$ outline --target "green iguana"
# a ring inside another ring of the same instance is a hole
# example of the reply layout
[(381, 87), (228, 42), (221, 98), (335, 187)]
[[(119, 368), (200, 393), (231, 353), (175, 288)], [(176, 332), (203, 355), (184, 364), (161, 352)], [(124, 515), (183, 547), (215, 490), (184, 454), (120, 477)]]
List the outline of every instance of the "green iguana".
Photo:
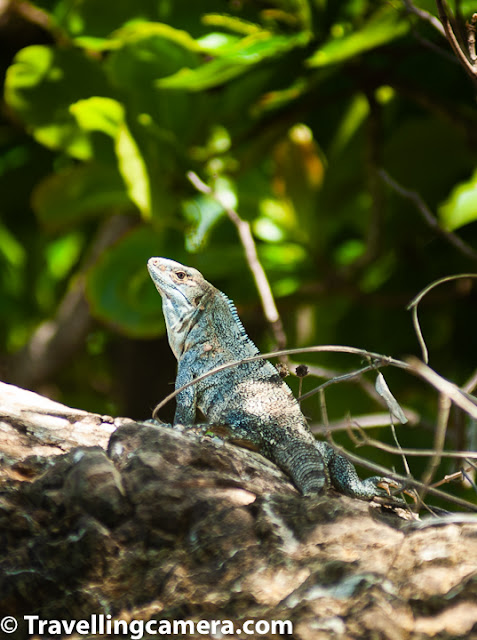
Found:
[[(353, 465), (327, 443), (316, 440), (310, 431), (298, 404), (291, 391), (270, 362), (260, 359), (220, 371), (178, 393), (174, 424), (194, 425), (198, 408), (209, 424), (225, 426), (232, 440), (246, 442), (271, 460), (289, 475), (298, 489), (305, 495), (320, 493), (329, 484), (346, 495), (371, 501), (375, 496), (390, 497), (385, 487), (393, 481), (375, 476), (361, 482)], [(148, 260), (148, 271), (162, 299), (169, 343), (178, 363), (176, 389), (220, 365), (257, 355), (259, 351), (249, 338), (239, 318), (234, 305), (223, 293), (207, 282), (199, 271), (166, 258), (155, 257)]]

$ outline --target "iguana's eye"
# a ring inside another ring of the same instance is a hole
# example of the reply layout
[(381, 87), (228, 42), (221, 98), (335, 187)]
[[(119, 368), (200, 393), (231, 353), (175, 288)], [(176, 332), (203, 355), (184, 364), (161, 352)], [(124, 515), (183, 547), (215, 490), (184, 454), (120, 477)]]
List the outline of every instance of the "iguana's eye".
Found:
[(176, 271), (176, 274), (175, 274), (178, 280), (184, 280), (186, 276), (186, 273), (182, 271)]

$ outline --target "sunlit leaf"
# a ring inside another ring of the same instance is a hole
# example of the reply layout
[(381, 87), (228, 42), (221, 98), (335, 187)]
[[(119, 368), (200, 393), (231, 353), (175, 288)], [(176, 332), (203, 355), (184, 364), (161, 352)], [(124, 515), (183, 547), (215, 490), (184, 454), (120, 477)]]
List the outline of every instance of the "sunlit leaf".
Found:
[(386, 7), (377, 13), (359, 29), (344, 35), (330, 39), (311, 56), (307, 62), (310, 67), (322, 67), (327, 65), (340, 63), (360, 54), (388, 43), (404, 35), (409, 29), (410, 21), (392, 7)]
[(267, 32), (259, 32), (221, 49), (219, 56), (195, 69), (183, 68), (175, 74), (157, 81), (157, 86), (170, 89), (182, 89), (190, 91), (200, 91), (220, 85), (246, 72), (250, 67), (258, 64), (265, 60), (279, 56), (296, 47), (301, 47), (307, 44), (309, 37), (306, 33), (291, 36), (273, 35)]
[(460, 184), (454, 188), (446, 201), (439, 207), (438, 211), (440, 219), (447, 230), (453, 230), (477, 220), (477, 171), (475, 171), (471, 178), (467, 181)]
[(129, 119), (147, 116), (151, 123), (150, 130), (160, 143), (166, 143), (178, 148), (206, 132), (202, 122), (210, 117), (210, 103), (204, 95), (198, 94), (193, 97), (185, 91), (166, 91), (157, 86), (158, 80), (173, 75), (183, 68), (192, 69), (200, 64), (202, 56), (199, 52), (199, 45), (187, 34), (166, 25), (145, 23), (123, 29), (124, 37), (120, 47), (111, 53), (106, 62), (106, 68), (113, 84), (123, 90), (124, 102)]
[(151, 203), (149, 178), (146, 166), (143, 158), (134, 139), (125, 123), (124, 122), (120, 128), (117, 140), (116, 147), (120, 169), (126, 183), (128, 192), (131, 199), (138, 207), (145, 217), (149, 217), (151, 210)]
[(26, 257), (26, 253), (24, 248), (21, 244), (7, 228), (2, 224), (0, 224), (0, 260), (7, 263), (10, 266), (16, 269), (20, 268), (25, 263)]
[(204, 245), (210, 232), (220, 218), (224, 215), (224, 211), (223, 207), (210, 197), (200, 195), (191, 200), (186, 201), (183, 205), (183, 212), (185, 217), (190, 224), (186, 236), (186, 246), (189, 251), (194, 252)]
[(95, 96), (84, 100), (81, 100), (71, 105), (70, 111), (75, 117), (80, 127), (85, 131), (100, 131), (114, 138), (117, 136), (119, 128), (124, 118), (124, 108), (122, 104), (111, 98)]
[(52, 149), (62, 149), (75, 158), (88, 159), (93, 154), (90, 134), (79, 126), (77, 120), (70, 111), (71, 104), (92, 96), (109, 94), (108, 84), (98, 61), (88, 57), (78, 50), (34, 45), (21, 50), (16, 56), (14, 62), (7, 71), (5, 90), (5, 98), (10, 107), (23, 119), (39, 142)]
[(222, 29), (231, 31), (238, 34), (244, 35), (248, 35), (256, 33), (260, 31), (261, 27), (256, 24), (237, 17), (223, 14), (214, 14), (210, 13), (203, 16), (203, 21), (205, 25), (217, 27)]
[(66, 276), (76, 263), (82, 249), (84, 242), (84, 236), (78, 232), (72, 232), (61, 236), (49, 244), (46, 250), (45, 254), (48, 270), (51, 276), (56, 280), (60, 280)]

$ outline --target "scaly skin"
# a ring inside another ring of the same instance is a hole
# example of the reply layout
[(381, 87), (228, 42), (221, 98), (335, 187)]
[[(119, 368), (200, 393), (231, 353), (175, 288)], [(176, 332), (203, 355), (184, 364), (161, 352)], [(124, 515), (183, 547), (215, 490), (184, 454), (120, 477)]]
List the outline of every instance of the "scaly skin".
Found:
[[(178, 396), (174, 424), (194, 425), (198, 408), (211, 425), (225, 425), (232, 439), (248, 443), (274, 462), (290, 476), (298, 489), (305, 495), (321, 493), (330, 483), (339, 491), (353, 497), (370, 500), (377, 496), (388, 497), (388, 493), (377, 485), (388, 480), (378, 477), (360, 480), (353, 465), (326, 443), (315, 440), (295, 398), (272, 364), (265, 360), (257, 360), (218, 372), (180, 392)], [(200, 272), (169, 259), (157, 257), (148, 260), (148, 270), (157, 289), (161, 295), (170, 346), (178, 361), (176, 389), (220, 365), (259, 354), (258, 349), (248, 337), (231, 302), (225, 295), (204, 279)]]

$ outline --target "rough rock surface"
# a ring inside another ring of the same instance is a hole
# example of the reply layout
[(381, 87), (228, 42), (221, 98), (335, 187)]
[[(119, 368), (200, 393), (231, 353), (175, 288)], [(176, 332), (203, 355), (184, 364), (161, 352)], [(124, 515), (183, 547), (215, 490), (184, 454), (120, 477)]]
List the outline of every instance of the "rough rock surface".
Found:
[[(21, 622), (16, 633), (1, 637), (28, 638), (25, 614), (51, 620), (89, 619), (92, 614), (104, 614), (113, 620), (230, 620), (239, 626), (245, 619), (292, 621), (293, 632), (279, 636), (269, 633), (259, 637), (291, 637), (302, 640), (328, 638), (477, 638), (477, 521), (426, 526), (406, 519), (391, 511), (330, 492), (321, 497), (302, 498), (279, 469), (258, 454), (192, 431), (95, 416), (52, 403), (35, 395), (1, 385), (0, 430), (9, 435), (0, 446), (5, 452), (0, 480), (0, 616), (14, 616)], [(58, 421), (69, 425), (62, 447)], [(85, 424), (91, 425), (91, 446), (86, 446)], [(52, 627), (46, 637), (62, 637)], [(101, 637), (86, 634), (71, 636), (64, 637)], [(189, 637), (214, 637), (197, 633)]]

